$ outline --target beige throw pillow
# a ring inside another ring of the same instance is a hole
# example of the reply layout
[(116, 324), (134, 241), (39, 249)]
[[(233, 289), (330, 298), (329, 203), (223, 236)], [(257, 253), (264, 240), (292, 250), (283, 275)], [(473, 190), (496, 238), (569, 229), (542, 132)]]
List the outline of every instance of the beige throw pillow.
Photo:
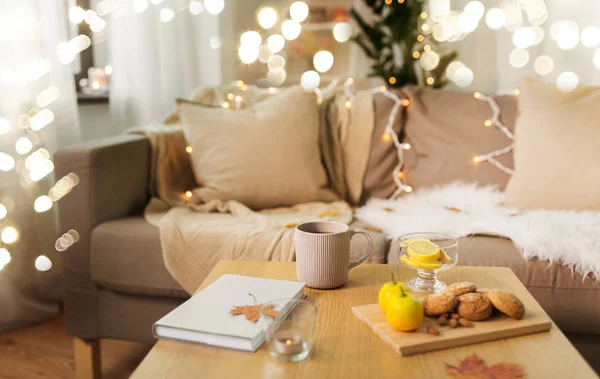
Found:
[(520, 116), (517, 121), (514, 153), (515, 173), (509, 182), (506, 191), (506, 205), (527, 209), (555, 209), (600, 210), (600, 88), (580, 87), (568, 93), (561, 92), (556, 86), (529, 78), (523, 78), (519, 86), (520, 91), (519, 102)]
[[(404, 181), (416, 190), (457, 181), (475, 182), (481, 185), (496, 185), (503, 190), (511, 176), (489, 163), (474, 164), (473, 160), (475, 156), (492, 152), (510, 145), (512, 141), (497, 128), (484, 126), (484, 121), (492, 117), (492, 111), (487, 102), (474, 98), (473, 94), (448, 90), (437, 90), (410, 86), (402, 90), (411, 103), (406, 112), (404, 126), (405, 138), (403, 142), (411, 144), (411, 149), (404, 152)], [(517, 111), (517, 100), (513, 94), (495, 97), (500, 110), (500, 119), (509, 130), (513, 130)], [(496, 158), (509, 169), (513, 167), (512, 152)]]
[[(398, 155), (396, 147), (392, 141), (384, 141), (383, 136), (386, 132), (386, 127), (389, 120), (390, 113), (395, 105), (395, 101), (382, 94), (375, 94), (373, 98), (374, 117), (373, 118), (373, 127), (370, 144), (368, 163), (364, 177), (362, 200), (363, 203), (370, 199), (375, 198), (387, 199), (394, 193), (397, 187), (394, 181), (393, 172), (398, 163)], [(404, 108), (403, 106), (397, 113), (392, 125), (392, 129), (399, 136), (401, 130)], [(398, 91), (396, 93), (401, 100), (405, 95)]]
[(215, 199), (226, 200), (237, 200), (254, 209), (261, 209), (292, 205), (313, 201), (335, 201), (338, 197), (327, 187), (327, 177), (321, 162), (319, 147), (319, 127), (318, 107), (314, 94), (306, 93), (297, 86), (282, 91), (270, 98), (238, 111), (204, 106), (178, 98), (178, 111), (186, 137), (192, 149), (192, 165), (196, 179), (202, 187), (194, 191), (195, 200), (208, 201)]

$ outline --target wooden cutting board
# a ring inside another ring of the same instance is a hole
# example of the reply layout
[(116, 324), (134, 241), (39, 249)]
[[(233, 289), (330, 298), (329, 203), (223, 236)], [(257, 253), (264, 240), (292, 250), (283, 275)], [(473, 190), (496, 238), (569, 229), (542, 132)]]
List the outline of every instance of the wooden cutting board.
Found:
[[(405, 356), (438, 350), (513, 337), (548, 331), (552, 325), (552, 321), (532, 297), (533, 303), (528, 304), (525, 300), (526, 314), (522, 320), (518, 320), (496, 313), (489, 319), (481, 322), (473, 322), (474, 327), (460, 327), (453, 329), (448, 326), (441, 327), (437, 324), (437, 320), (425, 317), (423, 322), (417, 330), (412, 332), (402, 332), (394, 330), (387, 322), (386, 317), (377, 304), (353, 307), (352, 312), (357, 318), (368, 326), (400, 355)], [(437, 336), (430, 335), (426, 331), (427, 325), (434, 325), (441, 334)]]

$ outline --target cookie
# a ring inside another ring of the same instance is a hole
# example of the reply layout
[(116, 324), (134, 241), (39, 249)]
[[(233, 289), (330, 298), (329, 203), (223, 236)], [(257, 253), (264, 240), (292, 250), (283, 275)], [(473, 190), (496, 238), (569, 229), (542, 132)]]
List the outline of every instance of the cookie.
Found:
[(425, 316), (432, 317), (441, 315), (452, 311), (455, 307), (457, 303), (457, 298), (453, 295), (449, 293), (442, 292), (442, 293), (430, 295), (423, 302), (424, 312)]
[(479, 293), (466, 293), (458, 297), (458, 304), (456, 308), (456, 311), (461, 317), (471, 321), (481, 321), (489, 318), (493, 310), (492, 304), (487, 297)]
[(515, 295), (510, 292), (502, 290), (492, 290), (487, 292), (487, 296), (493, 306), (501, 312), (513, 318), (518, 319), (522, 319), (525, 313), (525, 308), (523, 304)]
[(448, 286), (445, 291), (450, 293), (454, 295), (455, 296), (459, 296), (466, 293), (475, 292), (477, 289), (475, 285), (473, 283), (464, 281), (466, 282), (460, 282), (454, 283)]

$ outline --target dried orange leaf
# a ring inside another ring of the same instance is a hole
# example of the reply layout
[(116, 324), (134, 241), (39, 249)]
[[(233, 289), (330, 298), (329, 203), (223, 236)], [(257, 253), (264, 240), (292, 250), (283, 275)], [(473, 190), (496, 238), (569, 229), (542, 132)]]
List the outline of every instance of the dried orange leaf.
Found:
[(449, 207), (445, 206), (444, 208), (450, 211), (458, 213), (464, 213), (462, 212), (467, 213), (462, 210), (458, 208), (454, 207)]
[(523, 368), (520, 364), (506, 363), (499, 363), (489, 367), (487, 366), (486, 362), (475, 354), (459, 361), (459, 365), (455, 366), (445, 363), (445, 370), (448, 376), (457, 379), (515, 379), (524, 378)]
[(319, 214), (320, 219), (321, 218), (328, 217), (333, 217), (337, 215), (338, 215), (338, 211), (330, 210), (332, 211), (326, 211)]
[(283, 226), (286, 228), (294, 228), (299, 224), (295, 223), (291, 222), (293, 223), (288, 223)]
[(279, 314), (279, 312), (274, 309), (273, 310), (274, 306), (275, 305), (271, 304), (265, 307), (264, 307), (262, 311), (264, 315), (273, 318), (277, 318)]
[(394, 212), (394, 209), (393, 208), (385, 207), (381, 209), (385, 210), (383, 211), (390, 212)]
[(237, 306), (232, 309), (229, 313), (232, 315), (241, 315), (243, 314), (249, 321), (253, 322), (257, 322), (260, 317), (260, 312), (259, 310), (262, 305), (263, 304), (257, 304), (259, 305), (249, 306)]
[(506, 363), (498, 363), (488, 368), (488, 373), (491, 378), (498, 379), (507, 379), (524, 378), (523, 368), (520, 364)]

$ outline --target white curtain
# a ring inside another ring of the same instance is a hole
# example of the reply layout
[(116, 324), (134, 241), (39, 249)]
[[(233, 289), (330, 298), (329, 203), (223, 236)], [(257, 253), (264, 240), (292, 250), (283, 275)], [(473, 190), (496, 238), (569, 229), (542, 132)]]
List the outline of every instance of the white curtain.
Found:
[[(160, 120), (173, 111), (176, 97), (187, 97), (193, 89), (200, 85), (217, 85), (221, 83), (221, 48), (219, 43), (219, 16), (209, 14), (206, 10), (194, 16), (188, 8), (189, 1), (165, 0), (156, 5), (149, 3), (141, 13), (134, 12), (134, 6), (145, 3), (143, 0), (124, 3), (125, 7), (113, 13), (109, 21), (110, 60), (113, 67), (113, 74), (111, 79), (110, 106), (113, 114), (121, 117), (127, 126), (134, 126)], [(172, 19), (165, 21), (170, 10), (174, 12)]]
[[(580, 33), (586, 26), (593, 26), (600, 27), (600, 0), (545, 0), (549, 18), (541, 26), (544, 31), (544, 37), (541, 43), (528, 48), (529, 60), (523, 68), (515, 68), (509, 64), (509, 54), (516, 48), (513, 42), (513, 33), (503, 28), (496, 31), (491, 29), (485, 24), (485, 15), (476, 30), (454, 45), (459, 54), (457, 59), (473, 70), (474, 76), (472, 84), (463, 90), (470, 91), (478, 91), (490, 93), (512, 91), (517, 88), (519, 78), (526, 76), (535, 77), (550, 82), (555, 83), (560, 74), (567, 71), (577, 74), (580, 84), (596, 86), (600, 84), (600, 69), (593, 64), (593, 55), (598, 47), (592, 48), (584, 46), (580, 41), (573, 49), (563, 51), (551, 37), (550, 30), (552, 25), (558, 21), (571, 20), (578, 24)], [(534, 69), (535, 59), (541, 55), (547, 55), (551, 57), (554, 63), (554, 68), (550, 74), (543, 76), (538, 75)], [(517, 4), (526, 2), (522, 0), (491, 0), (481, 2), (485, 5), (486, 11), (494, 7), (501, 8), (507, 4)], [(469, 0), (451, 0), (453, 10), (463, 10)], [(524, 25), (528, 24), (525, 12), (523, 11)]]
[[(0, 262), (0, 332), (26, 324), (40, 321), (57, 314), (60, 297), (61, 258), (54, 248), (57, 233), (55, 220), (54, 207), (44, 212), (34, 212), (34, 202), (39, 196), (47, 195), (52, 183), (52, 155), (56, 149), (78, 141), (80, 137), (73, 73), (71, 67), (60, 63), (57, 54), (57, 44), (68, 40), (67, 8), (62, 1), (33, 0), (2, 0), (0, 4)], [(35, 154), (36, 160), (24, 161)], [(45, 116), (42, 123), (36, 114)]]

